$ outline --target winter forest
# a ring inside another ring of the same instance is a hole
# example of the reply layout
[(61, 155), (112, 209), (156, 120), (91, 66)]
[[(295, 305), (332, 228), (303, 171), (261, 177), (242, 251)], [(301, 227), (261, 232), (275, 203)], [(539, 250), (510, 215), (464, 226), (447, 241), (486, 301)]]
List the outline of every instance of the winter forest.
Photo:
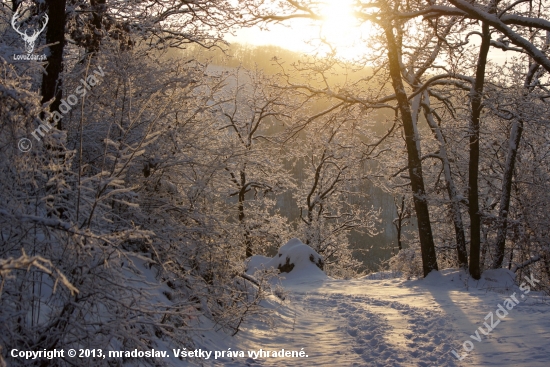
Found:
[(550, 1), (539, 0), (0, 0), (0, 366), (549, 366), (550, 349)]

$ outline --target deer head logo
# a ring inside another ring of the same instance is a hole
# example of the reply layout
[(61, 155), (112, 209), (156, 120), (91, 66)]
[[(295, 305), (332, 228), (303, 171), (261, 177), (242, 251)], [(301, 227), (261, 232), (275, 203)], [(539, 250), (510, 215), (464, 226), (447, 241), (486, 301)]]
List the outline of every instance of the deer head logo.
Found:
[(28, 35), (26, 30), (22, 33), (16, 23), (21, 16), (21, 14), (19, 14), (19, 10), (21, 10), (22, 6), (20, 6), (17, 11), (13, 15), (11, 23), (12, 27), (17, 33), (21, 35), (25, 43), (25, 49), (27, 54), (31, 54), (34, 49), (35, 42), (38, 37), (44, 30), (47, 24), (49, 19), (47, 15), (48, 14), (44, 14), (44, 18), (42, 28), (39, 30), (33, 30), (32, 35)]

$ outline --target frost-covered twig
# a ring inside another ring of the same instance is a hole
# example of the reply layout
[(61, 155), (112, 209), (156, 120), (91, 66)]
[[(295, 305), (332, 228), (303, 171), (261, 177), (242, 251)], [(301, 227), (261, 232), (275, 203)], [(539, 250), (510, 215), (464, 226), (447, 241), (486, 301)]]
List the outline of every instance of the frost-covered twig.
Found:
[(78, 293), (78, 289), (69, 282), (63, 273), (53, 266), (50, 261), (40, 256), (35, 256), (29, 257), (22, 248), (22, 255), (18, 258), (0, 259), (0, 276), (3, 280), (0, 284), (0, 300), (5, 280), (11, 271), (21, 269), (29, 269), (34, 266), (35, 267), (54, 277), (55, 279), (54, 292), (58, 283), (59, 282), (69, 289), (72, 294)]
[(511, 271), (515, 273), (516, 272), (519, 270), (524, 268), (542, 259), (542, 257), (541, 255), (537, 255), (533, 257), (532, 257), (529, 259), (520, 264), (515, 264), (511, 269)]

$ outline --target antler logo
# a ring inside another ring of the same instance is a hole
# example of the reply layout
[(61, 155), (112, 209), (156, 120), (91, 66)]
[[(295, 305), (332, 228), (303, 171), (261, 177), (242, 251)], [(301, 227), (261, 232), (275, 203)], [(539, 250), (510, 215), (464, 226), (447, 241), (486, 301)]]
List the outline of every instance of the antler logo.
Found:
[(38, 37), (44, 30), (47, 24), (49, 19), (47, 15), (48, 14), (44, 14), (44, 18), (42, 28), (39, 30), (33, 30), (32, 36), (27, 34), (28, 29), (23, 32), (19, 30), (19, 26), (17, 26), (16, 22), (22, 15), (18, 12), (24, 7), (19, 6), (18, 10), (13, 15), (11, 23), (12, 27), (17, 33), (21, 35), (25, 43), (25, 49), (27, 54), (31, 54), (34, 50), (35, 42)]

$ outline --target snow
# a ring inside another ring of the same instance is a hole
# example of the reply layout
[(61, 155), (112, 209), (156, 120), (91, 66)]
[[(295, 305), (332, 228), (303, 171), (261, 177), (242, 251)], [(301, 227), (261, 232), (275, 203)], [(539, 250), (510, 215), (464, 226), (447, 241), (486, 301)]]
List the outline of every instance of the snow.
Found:
[[(486, 270), (480, 280), (473, 279), (463, 270), (449, 269), (431, 272), (425, 279), (406, 280), (394, 272), (375, 273), (358, 279), (344, 280), (330, 278), (310, 260), (317, 262), (322, 259), (314, 250), (297, 239), (292, 239), (272, 258), (256, 255), (247, 260), (247, 273), (252, 275), (258, 270), (278, 267), (285, 264), (287, 257), (294, 266), (291, 271), (273, 280), (283, 286), (286, 292), (284, 301), (273, 295), (261, 303), (269, 318), (254, 317), (245, 322), (236, 336), (232, 337), (203, 316), (188, 314), (196, 321), (192, 348), (169, 339), (155, 339), (149, 347), (161, 353), (166, 352), (166, 357), (160, 359), (165, 366), (297, 366), (420, 366), (424, 367), (443, 366), (548, 366), (550, 355), (550, 300), (548, 295), (526, 289), (537, 279), (527, 276), (517, 279), (515, 273), (506, 269)], [(153, 304), (163, 308), (174, 305), (165, 295), (173, 290), (164, 283), (158, 283), (157, 272), (146, 256), (133, 255), (122, 259), (122, 270), (129, 282), (146, 294)], [(519, 301), (501, 319), (499, 315), (513, 297)], [(272, 357), (272, 352), (303, 354), (295, 357)], [(114, 338), (109, 346), (110, 350), (125, 350)], [(176, 357), (176, 352), (194, 352), (193, 357)], [(129, 361), (128, 366), (139, 365)], [(495, 326), (487, 333), (489, 325)]]
[[(515, 282), (516, 274), (506, 269), (486, 270), (480, 280), (473, 279), (463, 270), (450, 269), (432, 272), (424, 279), (407, 280), (392, 272), (382, 272), (351, 280), (338, 280), (329, 277), (310, 260), (311, 255), (316, 261), (321, 256), (297, 239), (292, 239), (272, 258), (256, 255), (247, 260), (247, 273), (251, 275), (262, 269), (277, 268), (285, 264), (287, 259), (295, 265), (290, 272), (281, 274), (284, 278), (274, 280), (284, 287), (287, 295), (283, 301), (273, 296), (262, 303), (270, 315), (268, 323), (255, 319), (247, 321), (233, 339), (218, 333), (205, 334), (199, 347), (213, 351), (243, 351), (243, 356), (219, 357), (201, 361), (206, 366), (408, 366), (547, 366), (550, 356), (550, 301), (547, 295), (531, 291), (525, 292), (525, 285), (537, 280), (528, 278), (519, 280), (520, 288)], [(253, 354), (259, 352), (303, 351), (307, 357), (276, 357)], [(507, 305), (513, 296), (519, 301), (503, 318), (499, 319), (499, 306)], [(485, 323), (492, 323), (492, 331), (487, 329)]]
[[(439, 272), (433, 272), (424, 279), (412, 280), (392, 277), (393, 273), (380, 273), (353, 280), (338, 280), (325, 277), (302, 279), (291, 271), (282, 283), (289, 296), (283, 301), (267, 300), (271, 312), (273, 327), (256, 321), (248, 322), (234, 339), (223, 341), (223, 347), (233, 350), (256, 351), (260, 349), (272, 351), (305, 349), (308, 358), (229, 358), (209, 361), (207, 365), (246, 366), (446, 366), (547, 366), (550, 359), (550, 301), (546, 295), (532, 291), (525, 295), (514, 282), (515, 274), (505, 269), (484, 271), (481, 280), (473, 280), (465, 271), (449, 269)], [(487, 315), (492, 312), (497, 322), (496, 310), (514, 293), (520, 302), (486, 335), (478, 331), (488, 322)], [(268, 258), (253, 257), (249, 263), (257, 267), (272, 261)], [(474, 347), (469, 353), (464, 352), (463, 345), (469, 339)], [(465, 356), (461, 361), (452, 352)], [(476, 330), (480, 338), (479, 342), (469, 336), (476, 337)], [(301, 265), (314, 269), (304, 261)]]
[(279, 269), (287, 264), (293, 264), (292, 270), (288, 272), (283, 273), (283, 284), (290, 284), (294, 281), (300, 282), (305, 280), (309, 281), (316, 280), (323, 280), (329, 278), (316, 264), (322, 263), (322, 257), (318, 254), (309, 246), (303, 243), (298, 238), (293, 238), (284, 245), (280, 247), (277, 254), (273, 258), (257, 255), (250, 257), (247, 269), (247, 273), (253, 275), (255, 271), (259, 270), (272, 268)]
[[(201, 317), (194, 339), (194, 349), (187, 348), (186, 352), (199, 353), (192, 357), (177, 358), (175, 353), (184, 351), (183, 346), (164, 340), (157, 340), (153, 345), (155, 350), (167, 351), (167, 357), (161, 360), (168, 366), (294, 366), (298, 367), (315, 366), (489, 366), (547, 366), (550, 359), (550, 300), (547, 295), (532, 291), (526, 292), (526, 285), (537, 281), (531, 277), (516, 279), (516, 274), (506, 269), (486, 270), (480, 280), (474, 280), (464, 270), (448, 269), (440, 272), (434, 271), (423, 279), (407, 280), (392, 272), (375, 273), (358, 279), (340, 280), (327, 277), (310, 259), (311, 254), (316, 260), (321, 258), (308, 246), (295, 239), (282, 246), (273, 258), (258, 255), (250, 258), (247, 265), (248, 273), (285, 264), (287, 256), (295, 266), (283, 279), (274, 279), (286, 289), (285, 300), (270, 295), (262, 304), (268, 315), (267, 319), (252, 318), (245, 322), (236, 336), (232, 337), (215, 327), (210, 320)], [(163, 293), (165, 286), (149, 288), (155, 281), (154, 271), (148, 265), (149, 259), (134, 257), (130, 259), (141, 273), (128, 276), (142, 283), (156, 303), (167, 303)], [(520, 301), (501, 319), (497, 317), (500, 307), (513, 297)], [(271, 357), (272, 352), (282, 354), (303, 352), (303, 357)], [(496, 323), (493, 329), (484, 335), (490, 323)], [(464, 345), (473, 347), (468, 353), (464, 349)], [(492, 313), (494, 320), (487, 318)]]

